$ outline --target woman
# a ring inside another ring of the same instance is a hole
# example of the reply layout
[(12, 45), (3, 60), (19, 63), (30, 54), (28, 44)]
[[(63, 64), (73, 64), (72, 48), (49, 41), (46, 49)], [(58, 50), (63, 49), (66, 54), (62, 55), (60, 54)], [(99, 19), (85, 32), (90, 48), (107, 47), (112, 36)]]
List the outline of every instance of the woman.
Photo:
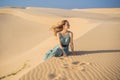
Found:
[(49, 59), (53, 56), (57, 57), (62, 56), (66, 56), (70, 54), (69, 49), (70, 46), (72, 54), (74, 52), (73, 37), (73, 33), (67, 29), (71, 28), (70, 27), (70, 25), (68, 21), (66, 20), (62, 20), (61, 23), (56, 26), (53, 26), (52, 28), (54, 31), (54, 33), (58, 40), (58, 45), (57, 45), (52, 49), (47, 52), (43, 58), (43, 60), (45, 60)]

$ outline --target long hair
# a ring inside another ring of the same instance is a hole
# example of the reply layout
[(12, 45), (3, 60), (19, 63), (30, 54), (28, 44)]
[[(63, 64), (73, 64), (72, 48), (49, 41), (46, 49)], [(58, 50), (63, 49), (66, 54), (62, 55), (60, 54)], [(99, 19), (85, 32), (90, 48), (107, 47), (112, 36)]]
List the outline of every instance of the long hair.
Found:
[(68, 20), (62, 20), (61, 22), (56, 25), (55, 25), (50, 28), (54, 31), (54, 35), (57, 36), (57, 33), (62, 31), (63, 29), (63, 24), (64, 26), (66, 22), (69, 23)]

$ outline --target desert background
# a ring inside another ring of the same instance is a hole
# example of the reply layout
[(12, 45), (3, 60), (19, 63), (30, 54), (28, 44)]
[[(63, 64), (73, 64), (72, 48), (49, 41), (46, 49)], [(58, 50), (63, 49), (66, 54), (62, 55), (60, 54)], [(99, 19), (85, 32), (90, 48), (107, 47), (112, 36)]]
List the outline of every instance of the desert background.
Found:
[[(0, 80), (120, 80), (120, 8), (107, 8), (75, 9), (63, 9), (53, 8), (33, 7), (0, 7)], [(53, 33), (49, 28), (54, 25), (61, 21), (61, 20), (66, 19), (70, 22), (70, 29), (74, 34), (74, 41), (75, 53), (77, 53), (77, 55), (71, 55), (67, 57), (53, 57), (49, 60), (42, 62), (42, 58), (43, 56), (47, 51), (51, 49), (57, 44), (57, 40)]]

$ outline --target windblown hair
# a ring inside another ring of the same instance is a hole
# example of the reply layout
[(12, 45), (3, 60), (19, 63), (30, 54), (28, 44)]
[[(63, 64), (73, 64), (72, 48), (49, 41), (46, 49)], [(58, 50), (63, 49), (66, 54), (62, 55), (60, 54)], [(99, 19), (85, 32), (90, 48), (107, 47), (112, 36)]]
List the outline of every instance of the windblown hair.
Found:
[(55, 25), (50, 28), (54, 31), (54, 35), (57, 36), (57, 33), (62, 31), (63, 29), (63, 24), (64, 26), (66, 22), (69, 23), (67, 20), (62, 20), (61, 22), (56, 25)]

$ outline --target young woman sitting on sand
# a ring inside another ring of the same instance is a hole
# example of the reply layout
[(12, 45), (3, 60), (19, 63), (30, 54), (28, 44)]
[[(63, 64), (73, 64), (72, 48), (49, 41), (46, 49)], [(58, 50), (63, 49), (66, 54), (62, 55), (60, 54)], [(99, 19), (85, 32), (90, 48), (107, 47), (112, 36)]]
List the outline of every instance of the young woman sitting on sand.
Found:
[(69, 47), (70, 45), (72, 55), (74, 51), (73, 37), (73, 33), (67, 29), (71, 28), (70, 27), (70, 25), (68, 21), (66, 20), (62, 20), (61, 23), (56, 26), (53, 26), (52, 28), (56, 37), (57, 37), (58, 41), (58, 45), (57, 45), (52, 49), (50, 50), (44, 55), (43, 60), (45, 60), (49, 59), (53, 56), (57, 57), (62, 56), (66, 56), (70, 55)]

